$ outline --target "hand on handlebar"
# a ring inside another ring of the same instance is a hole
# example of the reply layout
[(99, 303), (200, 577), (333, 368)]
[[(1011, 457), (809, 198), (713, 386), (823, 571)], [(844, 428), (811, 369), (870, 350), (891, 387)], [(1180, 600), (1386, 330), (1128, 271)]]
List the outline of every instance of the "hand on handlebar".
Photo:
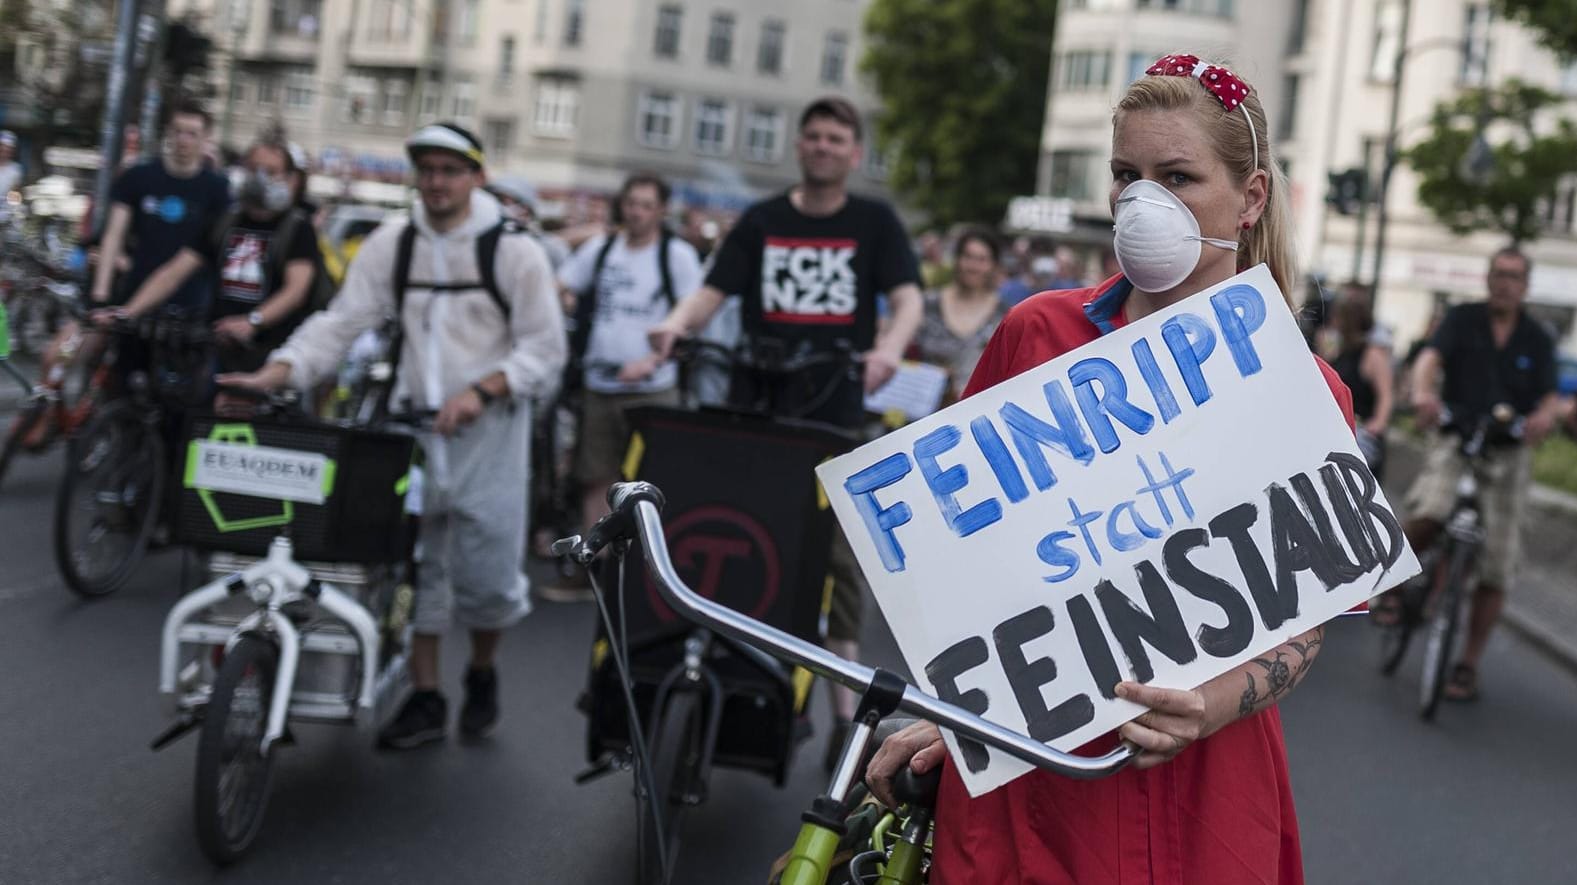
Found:
[(112, 326), (118, 321), (130, 319), (131, 315), (124, 307), (108, 307), (92, 310), (87, 317), (88, 321), (93, 327), (102, 328)]
[(917, 774), (924, 774), (942, 763), (946, 754), (946, 747), (939, 727), (931, 722), (920, 720), (885, 739), (865, 770), (865, 781), (873, 796), (889, 808), (896, 808), (897, 803), (893, 795), (893, 780), (903, 766), (907, 765)]
[(650, 346), (654, 356), (660, 362), (668, 360), (671, 356), (675, 343), (684, 336), (684, 331), (665, 322), (650, 329), (647, 335)]
[(1415, 391), (1412, 397), (1412, 405), (1416, 418), (1419, 427), (1426, 429), (1438, 427), (1442, 413), (1442, 405), (1438, 396), (1430, 391)]
[(637, 383), (645, 380), (655, 373), (657, 369), (665, 360), (654, 352), (645, 357), (624, 363), (617, 374), (617, 380), (622, 383)]
[(1556, 416), (1547, 410), (1541, 408), (1528, 415), (1523, 426), (1523, 439), (1528, 446), (1535, 447), (1555, 429), (1556, 423)]

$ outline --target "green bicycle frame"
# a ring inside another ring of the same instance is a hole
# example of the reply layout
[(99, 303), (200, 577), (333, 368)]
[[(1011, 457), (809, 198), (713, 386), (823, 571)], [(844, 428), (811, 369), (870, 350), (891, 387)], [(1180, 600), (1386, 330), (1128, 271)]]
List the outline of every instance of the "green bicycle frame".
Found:
[(805, 822), (801, 827), (787, 863), (779, 880), (780, 885), (825, 885), (832, 872), (832, 866), (841, 837), (837, 832), (823, 825)]

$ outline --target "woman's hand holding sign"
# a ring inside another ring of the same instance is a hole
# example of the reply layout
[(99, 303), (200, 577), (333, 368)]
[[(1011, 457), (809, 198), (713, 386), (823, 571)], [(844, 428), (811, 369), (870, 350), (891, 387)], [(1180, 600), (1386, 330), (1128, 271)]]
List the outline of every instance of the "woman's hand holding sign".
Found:
[(1138, 769), (1149, 768), (1171, 760), (1194, 742), (1216, 730), (1208, 721), (1206, 700), (1202, 690), (1187, 691), (1162, 688), (1126, 681), (1115, 687), (1119, 697), (1150, 708), (1147, 712), (1120, 727), (1118, 733), (1119, 737), (1137, 746), (1141, 751), (1132, 765)]

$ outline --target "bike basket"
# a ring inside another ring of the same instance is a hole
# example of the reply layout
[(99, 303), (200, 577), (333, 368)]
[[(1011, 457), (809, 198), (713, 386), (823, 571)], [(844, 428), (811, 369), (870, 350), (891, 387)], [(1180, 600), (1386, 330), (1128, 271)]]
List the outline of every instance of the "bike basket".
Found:
[(297, 560), (374, 563), (403, 561), (414, 540), (405, 505), (414, 442), (411, 437), (307, 422), (237, 421), (198, 415), (189, 425), (174, 531), (177, 541), (200, 548), (263, 556), (276, 535), (289, 533)]

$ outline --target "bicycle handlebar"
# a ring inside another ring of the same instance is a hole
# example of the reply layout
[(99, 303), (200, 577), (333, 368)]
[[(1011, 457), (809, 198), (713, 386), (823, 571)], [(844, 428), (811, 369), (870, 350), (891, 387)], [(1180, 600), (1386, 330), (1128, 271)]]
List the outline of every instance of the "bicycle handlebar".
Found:
[[(650, 572), (665, 602), (684, 618), (862, 693), (869, 690), (881, 671), (844, 658), (696, 594), (681, 580), (670, 559), (661, 518), (662, 492), (648, 482), (614, 483), (607, 496), (612, 511), (595, 525), (587, 539), (571, 538), (554, 544), (554, 552), (587, 564), (602, 548), (618, 540), (639, 540)], [(934, 697), (906, 682), (898, 708), (1042, 769), (1077, 779), (1091, 779), (1112, 774), (1126, 766), (1134, 757), (1134, 748), (1126, 744), (1100, 757), (1084, 757), (1059, 751)]]

